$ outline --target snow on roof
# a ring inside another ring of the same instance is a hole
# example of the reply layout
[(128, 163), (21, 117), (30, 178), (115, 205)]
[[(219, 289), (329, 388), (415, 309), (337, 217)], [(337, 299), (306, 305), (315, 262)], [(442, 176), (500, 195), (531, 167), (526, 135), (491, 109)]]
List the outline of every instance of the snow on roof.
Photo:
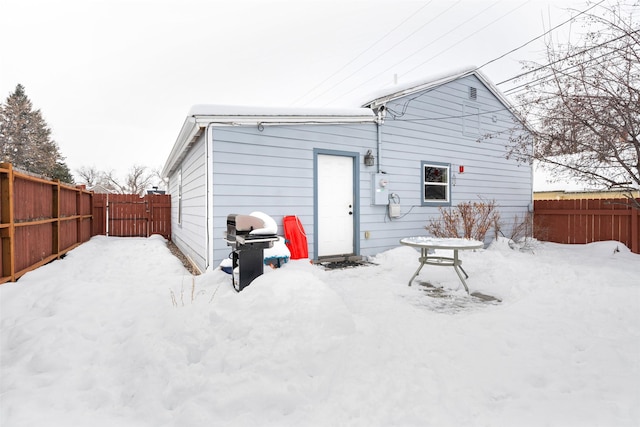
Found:
[(468, 66), (463, 68), (416, 81), (378, 90), (368, 97), (369, 101), (362, 104), (360, 108), (319, 108), (275, 107), (236, 105), (199, 104), (192, 106), (162, 172), (163, 176), (168, 176), (168, 174), (182, 158), (187, 150), (201, 134), (206, 126), (211, 124), (224, 126), (235, 125), (256, 125), (315, 124), (373, 123), (376, 119), (375, 109), (380, 106), (392, 100), (421, 91), (427, 90), (469, 75), (475, 75), (515, 116), (519, 117), (517, 113), (501, 92), (477, 67)]
[(274, 107), (235, 105), (213, 105), (202, 104), (192, 106), (188, 116), (205, 116), (228, 117), (290, 117), (368, 117), (373, 118), (375, 114), (368, 108), (308, 108), (286, 107)]
[(423, 79), (394, 86), (392, 91), (388, 88), (376, 91), (370, 97), (366, 98), (369, 101), (362, 103), (362, 107), (374, 109), (374, 110), (390, 101), (419, 92), (428, 90), (467, 76), (473, 75), (478, 78), (505, 107), (527, 127), (526, 123), (511, 103), (505, 96), (478, 67), (472, 66), (468, 66), (457, 70), (435, 75), (428, 78)]
[(370, 108), (303, 108), (281, 107), (265, 107), (234, 105), (214, 105), (200, 104), (192, 106), (163, 169), (162, 176), (167, 176), (182, 159), (189, 148), (202, 133), (208, 125), (225, 126), (242, 126), (287, 125), (363, 123), (374, 123), (376, 119), (375, 113)]
[[(364, 107), (373, 107), (409, 94), (439, 86), (443, 84), (474, 73), (481, 74), (477, 67), (473, 66), (466, 66), (462, 68), (436, 74), (419, 79), (376, 90), (363, 98), (367, 101), (360, 104)], [(487, 78), (483, 78), (483, 81), (489, 82)]]

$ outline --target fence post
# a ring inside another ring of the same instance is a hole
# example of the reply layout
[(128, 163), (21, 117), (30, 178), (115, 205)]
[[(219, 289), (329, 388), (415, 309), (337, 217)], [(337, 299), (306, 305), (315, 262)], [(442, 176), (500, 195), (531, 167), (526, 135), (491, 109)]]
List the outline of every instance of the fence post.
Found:
[(52, 215), (55, 220), (52, 224), (52, 255), (59, 256), (60, 248), (60, 230), (61, 226), (60, 215), (60, 181), (56, 181), (58, 182), (52, 186)]
[(13, 171), (11, 163), (1, 163), (0, 167), (2, 171), (0, 179), (0, 200), (1, 212), (0, 212), (2, 228), (0, 230), (0, 236), (2, 243), (2, 274), (3, 282), (7, 280), (15, 281), (15, 256), (14, 247), (15, 237), (14, 220), (13, 197)]
[[(631, 248), (632, 252), (640, 254), (640, 232), (639, 227), (640, 209), (637, 209), (631, 206), (631, 219), (630, 217), (631, 225)], [(637, 200), (640, 202), (640, 199)]]
[(83, 221), (82, 210), (82, 188), (77, 186), (76, 187), (77, 190), (75, 194), (76, 196), (76, 212), (75, 212), (78, 217), (76, 221), (76, 244), (82, 242), (82, 225)]

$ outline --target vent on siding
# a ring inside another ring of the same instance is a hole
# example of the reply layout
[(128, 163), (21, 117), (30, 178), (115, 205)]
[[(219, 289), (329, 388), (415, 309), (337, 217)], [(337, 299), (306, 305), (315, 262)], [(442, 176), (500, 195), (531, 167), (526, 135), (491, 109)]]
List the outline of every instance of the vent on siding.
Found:
[(477, 98), (477, 88), (475, 87), (469, 87), (469, 99), (474, 100), (478, 99)]

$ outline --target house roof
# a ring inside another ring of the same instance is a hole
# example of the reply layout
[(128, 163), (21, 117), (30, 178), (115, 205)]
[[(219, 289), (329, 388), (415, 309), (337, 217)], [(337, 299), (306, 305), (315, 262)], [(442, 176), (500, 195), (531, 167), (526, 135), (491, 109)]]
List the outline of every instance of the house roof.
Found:
[(389, 92), (389, 89), (376, 91), (367, 98), (367, 101), (362, 104), (362, 107), (374, 109), (389, 102), (402, 97), (431, 89), (461, 78), (473, 75), (479, 79), (503, 104), (508, 107), (511, 112), (517, 115), (511, 104), (498, 88), (475, 66), (468, 66), (452, 72), (438, 74), (419, 80), (396, 85), (392, 88), (393, 92)]
[(373, 123), (376, 118), (372, 110), (368, 108), (303, 108), (281, 107), (265, 107), (234, 105), (194, 105), (190, 110), (166, 163), (162, 171), (162, 177), (168, 176), (185, 156), (189, 148), (195, 143), (207, 126), (211, 125), (224, 126), (262, 126), (292, 124), (324, 124), (355, 123)]
[(292, 124), (329, 124), (352, 123), (373, 123), (376, 119), (375, 110), (390, 101), (422, 91), (428, 90), (467, 76), (474, 75), (506, 106), (508, 110), (523, 122), (518, 114), (498, 88), (476, 67), (466, 67), (456, 71), (438, 75), (429, 78), (394, 86), (391, 93), (388, 88), (372, 93), (360, 108), (304, 108), (282, 107), (264, 107), (233, 105), (194, 105), (187, 116), (162, 172), (162, 176), (167, 177), (180, 162), (208, 125), (227, 126), (236, 126), (247, 125), (260, 126)]

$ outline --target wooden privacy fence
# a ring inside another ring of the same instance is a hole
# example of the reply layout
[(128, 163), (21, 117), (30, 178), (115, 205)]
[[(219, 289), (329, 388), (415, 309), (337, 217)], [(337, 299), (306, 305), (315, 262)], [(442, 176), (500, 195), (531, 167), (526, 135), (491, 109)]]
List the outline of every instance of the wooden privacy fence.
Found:
[(640, 210), (632, 208), (627, 199), (579, 199), (575, 200), (534, 200), (534, 236), (539, 239), (553, 242), (575, 244), (612, 240), (619, 241), (623, 243), (635, 253), (640, 253)]
[(2, 270), (0, 282), (14, 281), (27, 272), (55, 259), (89, 239), (92, 235), (92, 193), (80, 188), (73, 187), (62, 184), (58, 181), (50, 181), (13, 170), (12, 165), (7, 163), (0, 163), (0, 235), (2, 246), (0, 253), (0, 263)]
[(159, 234), (171, 240), (171, 200), (169, 195), (150, 194), (143, 197), (127, 194), (95, 194), (93, 213), (95, 218), (94, 227), (94, 234), (124, 237), (147, 237), (153, 234)]
[(33, 176), (14, 170), (10, 163), (0, 163), (0, 265), (1, 269), (0, 284), (10, 281), (15, 281), (24, 274), (60, 257), (67, 252), (85, 242), (95, 235), (148, 237), (152, 234), (162, 234), (167, 240), (171, 238), (170, 195), (149, 195), (142, 197), (135, 195), (96, 194), (83, 188), (71, 186)]

